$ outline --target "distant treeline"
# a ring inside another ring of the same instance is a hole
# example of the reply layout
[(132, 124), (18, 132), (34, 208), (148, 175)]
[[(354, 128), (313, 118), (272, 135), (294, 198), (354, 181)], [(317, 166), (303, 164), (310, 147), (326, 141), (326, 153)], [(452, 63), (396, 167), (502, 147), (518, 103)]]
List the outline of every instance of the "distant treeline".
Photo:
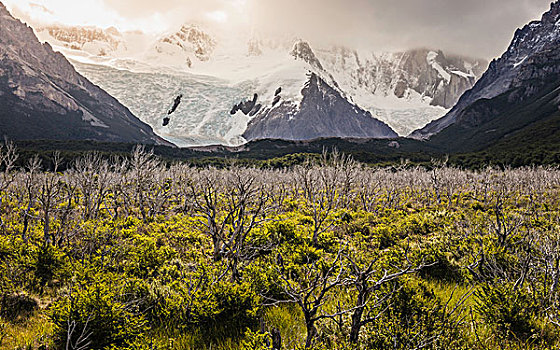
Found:
[[(404, 139), (399, 140), (399, 148), (387, 147), (388, 140), (370, 140), (365, 142), (337, 139), (323, 139), (309, 142), (293, 142), (277, 140), (266, 140), (249, 143), (242, 150), (218, 146), (211, 151), (207, 148), (197, 148), (197, 149), (147, 145), (145, 149), (152, 152), (167, 164), (186, 162), (194, 166), (206, 166), (225, 167), (234, 162), (239, 165), (267, 168), (285, 168), (304, 163), (306, 159), (319, 157), (325, 151), (337, 150), (364, 164), (383, 167), (400, 166), (405, 163), (412, 166), (424, 166), (429, 168), (434, 160), (445, 161), (448, 165), (466, 169), (480, 169), (490, 166), (503, 168), (546, 165), (547, 166), (560, 164), (560, 148), (555, 144), (544, 146), (535, 145), (520, 150), (513, 140), (480, 152), (449, 154), (439, 151), (420, 141)], [(106, 159), (117, 157), (128, 157), (137, 145), (124, 143), (105, 143), (93, 141), (20, 141), (14, 142), (18, 155), (16, 166), (21, 167), (26, 165), (31, 158), (39, 157), (45, 169), (51, 169), (53, 153), (58, 153), (62, 159), (58, 169), (64, 170), (76, 160), (90, 153), (95, 153)]]

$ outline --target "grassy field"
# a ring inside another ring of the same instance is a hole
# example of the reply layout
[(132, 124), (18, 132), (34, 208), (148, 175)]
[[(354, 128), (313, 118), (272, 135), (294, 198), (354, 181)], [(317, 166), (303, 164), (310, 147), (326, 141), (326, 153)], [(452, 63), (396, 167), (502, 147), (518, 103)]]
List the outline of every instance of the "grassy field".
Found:
[(10, 349), (462, 349), (555, 349), (560, 347), (560, 170), (553, 168), (492, 169), (466, 171), (434, 163), (428, 169), (411, 167), (371, 168), (337, 153), (319, 155), (285, 169), (249, 168), (233, 161), (219, 169), (181, 164), (167, 164), (139, 148), (125, 158), (86, 155), (58, 168), (64, 161), (53, 155), (46, 172), (37, 158), (20, 167), (14, 150), (4, 147), (0, 151), (0, 348)]

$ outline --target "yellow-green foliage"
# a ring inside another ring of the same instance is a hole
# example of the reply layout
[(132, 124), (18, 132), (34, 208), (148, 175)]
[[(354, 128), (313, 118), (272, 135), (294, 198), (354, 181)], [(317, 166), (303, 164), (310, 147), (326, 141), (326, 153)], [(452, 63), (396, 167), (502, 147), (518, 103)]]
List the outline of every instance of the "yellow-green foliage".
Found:
[[(197, 169), (182, 165), (162, 166), (148, 154), (135, 154), (130, 161), (105, 162), (95, 157), (80, 166), (81, 174), (74, 170), (56, 174), (23, 170), (0, 172), (0, 347), (8, 349), (269, 349), (279, 333), (284, 349), (554, 349), (560, 347), (560, 171), (554, 169), (488, 170), (474, 172), (438, 167), (431, 171), (420, 169), (367, 169), (338, 154), (281, 171), (246, 169), (233, 165), (224, 169)], [(54, 176), (56, 192), (48, 207), (42, 188)], [(361, 310), (358, 337), (352, 341), (353, 320)]]

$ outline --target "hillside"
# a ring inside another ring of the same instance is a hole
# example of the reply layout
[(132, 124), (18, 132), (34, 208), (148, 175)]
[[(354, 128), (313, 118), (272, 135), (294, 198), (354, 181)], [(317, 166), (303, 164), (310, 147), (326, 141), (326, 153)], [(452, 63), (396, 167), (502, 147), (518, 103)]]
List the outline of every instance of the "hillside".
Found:
[(149, 126), (138, 119), (123, 105), (103, 90), (76, 72), (74, 68), (62, 54), (54, 52), (50, 45), (39, 42), (32, 29), (13, 17), (0, 2), (0, 137), (16, 140), (47, 139), (58, 140), (89, 140), (172, 145), (155, 134)]

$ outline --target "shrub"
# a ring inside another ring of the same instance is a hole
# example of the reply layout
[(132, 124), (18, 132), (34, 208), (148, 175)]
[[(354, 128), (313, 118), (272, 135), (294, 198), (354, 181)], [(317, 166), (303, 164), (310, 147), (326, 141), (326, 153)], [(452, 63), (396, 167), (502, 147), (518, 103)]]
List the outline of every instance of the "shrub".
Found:
[(495, 328), (500, 335), (511, 339), (517, 339), (525, 341), (534, 336), (540, 335), (542, 330), (537, 321), (539, 310), (539, 305), (530, 294), (521, 289), (516, 289), (511, 283), (485, 284), (476, 294), (477, 299), (476, 304), (476, 310), (489, 325)]
[(426, 283), (421, 281), (407, 280), (394, 292), (394, 285), (384, 292), (392, 294), (380, 308), (387, 308), (386, 312), (367, 328), (367, 349), (411, 349), (415, 348), (432, 349), (445, 349), (457, 346), (459, 336), (455, 332), (454, 326), (445, 311), (445, 306)]
[(55, 345), (59, 348), (65, 348), (68, 337), (74, 347), (83, 346), (87, 344), (89, 349), (103, 349), (110, 346), (125, 347), (132, 341), (143, 334), (145, 327), (145, 321), (138, 307), (135, 303), (136, 292), (135, 289), (136, 281), (123, 281), (117, 276), (107, 276), (103, 278), (96, 278), (74, 288), (66, 295), (54, 303), (50, 311), (50, 316), (54, 326), (54, 335)]
[(32, 315), (34, 311), (38, 309), (38, 302), (33, 298), (28, 295), (23, 293), (15, 294), (5, 295), (4, 294), (0, 300), (0, 317), (13, 322), (25, 319)]
[(66, 268), (66, 259), (64, 253), (57, 248), (51, 245), (44, 245), (36, 251), (34, 259), (32, 262), (32, 269), (34, 272), (36, 282), (41, 290), (48, 284), (54, 280), (64, 278), (68, 276), (68, 272)]
[(248, 284), (235, 284), (222, 281), (218, 283), (208, 290), (197, 295), (193, 305), (194, 319), (201, 332), (209, 337), (241, 337), (247, 328), (253, 329), (258, 326), (258, 315), (260, 308), (260, 299)]

